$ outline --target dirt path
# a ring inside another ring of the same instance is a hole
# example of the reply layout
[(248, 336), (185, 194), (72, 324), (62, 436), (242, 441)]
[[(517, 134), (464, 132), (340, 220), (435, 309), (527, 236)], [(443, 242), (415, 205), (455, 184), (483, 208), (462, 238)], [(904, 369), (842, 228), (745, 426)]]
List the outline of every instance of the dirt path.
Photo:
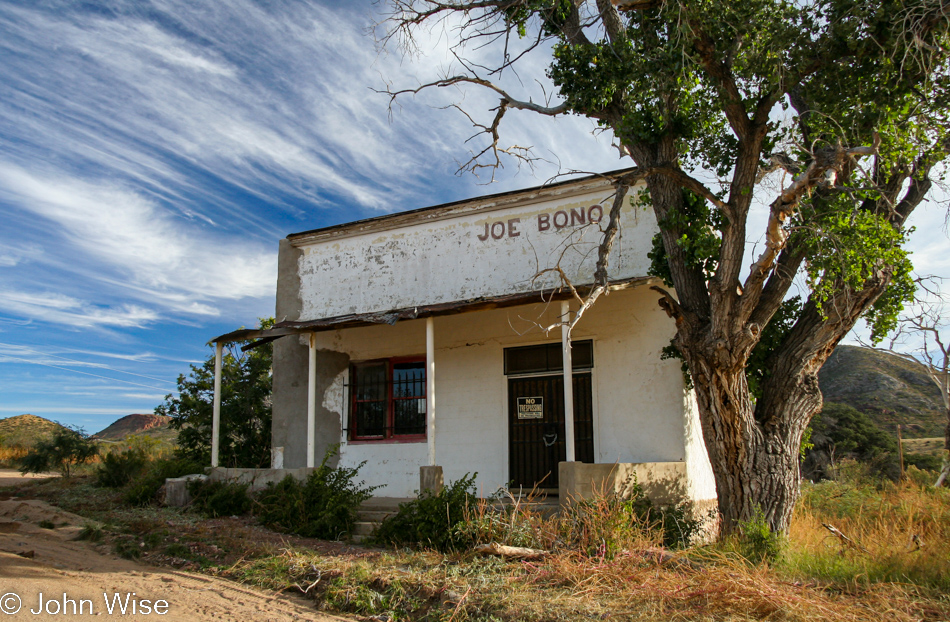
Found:
[[(73, 540), (87, 520), (51, 506), (42, 501), (0, 497), (0, 622), (22, 620), (105, 619), (148, 619), (222, 622), (311, 620), (321, 622), (345, 620), (316, 612), (312, 603), (301, 598), (254, 589), (227, 580), (148, 566), (101, 553), (91, 544)], [(19, 476), (16, 472), (0, 471), (0, 486), (11, 484), (5, 480)], [(56, 527), (49, 529), (38, 526), (41, 521), (48, 521)], [(120, 603), (126, 603), (125, 614), (121, 611)], [(10, 614), (19, 604), (19, 612)]]

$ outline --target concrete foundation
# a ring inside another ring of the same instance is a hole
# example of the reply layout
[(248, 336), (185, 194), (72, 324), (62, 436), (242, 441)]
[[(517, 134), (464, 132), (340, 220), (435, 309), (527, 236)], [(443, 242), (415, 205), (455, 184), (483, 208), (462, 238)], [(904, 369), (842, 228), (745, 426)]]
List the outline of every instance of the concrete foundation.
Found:
[(278, 483), (289, 474), (299, 480), (305, 480), (315, 469), (304, 468), (282, 469), (225, 468), (220, 466), (211, 469), (209, 477), (212, 481), (223, 481), (237, 483), (249, 484), (251, 491), (262, 490), (269, 483)]
[(193, 474), (175, 478), (166, 478), (164, 488), (164, 505), (172, 507), (183, 507), (189, 504), (192, 500), (191, 495), (188, 489), (188, 484), (193, 481), (207, 479), (208, 476), (201, 474)]
[(424, 466), (420, 467), (420, 493), (427, 491), (437, 494), (441, 491), (444, 485), (443, 467), (436, 465), (434, 466)]
[(623, 463), (603, 464), (593, 464), (577, 462), (561, 462), (558, 467), (559, 481), (559, 498), (562, 505), (593, 498), (597, 495), (614, 493), (624, 495), (631, 493), (635, 485), (639, 484), (648, 498), (655, 504), (662, 506), (674, 505), (690, 500), (687, 487), (687, 465), (683, 462)]

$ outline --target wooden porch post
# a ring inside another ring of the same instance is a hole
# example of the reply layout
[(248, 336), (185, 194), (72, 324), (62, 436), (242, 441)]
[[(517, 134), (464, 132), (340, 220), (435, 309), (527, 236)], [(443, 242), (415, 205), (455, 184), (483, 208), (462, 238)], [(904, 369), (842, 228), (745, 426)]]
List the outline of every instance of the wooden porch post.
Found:
[(573, 378), (571, 343), (569, 326), (570, 318), (570, 302), (566, 300), (561, 302), (561, 314), (563, 375), (564, 391), (564, 418), (565, 430), (566, 462), (575, 462), (574, 417)]
[(221, 381), (222, 369), (222, 342), (216, 342), (215, 347), (215, 355), (214, 378), (212, 432), (211, 461), (211, 466), (216, 468), (219, 464), (219, 446), (220, 424)]

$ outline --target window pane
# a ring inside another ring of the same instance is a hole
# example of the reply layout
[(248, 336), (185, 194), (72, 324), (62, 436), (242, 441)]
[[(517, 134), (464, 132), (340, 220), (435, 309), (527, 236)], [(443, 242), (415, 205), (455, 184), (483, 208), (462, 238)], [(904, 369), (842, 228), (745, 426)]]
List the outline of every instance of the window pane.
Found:
[(367, 365), (355, 366), (353, 376), (354, 381), (353, 392), (354, 397), (353, 410), (353, 423), (355, 435), (359, 437), (381, 437), (386, 435), (388, 390), (387, 383), (387, 365), (382, 363)]
[(426, 433), (425, 365), (422, 361), (410, 363), (398, 363), (393, 365), (393, 382), (392, 401), (393, 415), (393, 435), (421, 435)]
[(356, 384), (354, 393), (358, 401), (367, 400), (385, 400), (387, 395), (386, 381), (387, 371), (387, 367), (385, 363), (370, 365), (356, 367), (355, 379)]
[[(554, 373), (562, 371), (563, 367), (561, 347), (560, 341), (546, 344), (505, 349), (505, 374)], [(583, 369), (589, 369), (593, 367), (592, 347), (592, 340), (585, 340), (572, 342), (572, 366), (574, 370)]]
[(424, 398), (414, 398), (412, 399), (394, 400), (393, 404), (394, 412), (394, 429), (393, 431), (395, 435), (420, 435), (426, 433), (426, 412), (425, 405), (426, 403)]
[(414, 362), (412, 363), (398, 363), (393, 365), (393, 397), (398, 398), (417, 397), (425, 395), (425, 363), (421, 362)]
[(386, 431), (386, 416), (385, 401), (373, 401), (369, 402), (357, 402), (356, 407), (355, 419), (356, 425), (356, 434), (361, 437), (374, 436), (384, 436)]

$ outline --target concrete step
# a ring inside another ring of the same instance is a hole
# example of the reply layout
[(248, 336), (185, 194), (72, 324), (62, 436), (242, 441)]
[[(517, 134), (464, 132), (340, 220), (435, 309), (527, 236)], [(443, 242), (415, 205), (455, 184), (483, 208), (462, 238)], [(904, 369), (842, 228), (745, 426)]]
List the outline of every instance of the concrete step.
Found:
[(361, 509), (358, 513), (358, 519), (361, 521), (377, 523), (381, 523), (386, 518), (395, 514), (396, 510), (371, 510)]
[(365, 537), (371, 535), (378, 525), (379, 524), (375, 522), (363, 521), (359, 521), (354, 524), (353, 536), (355, 540), (359, 536)]

